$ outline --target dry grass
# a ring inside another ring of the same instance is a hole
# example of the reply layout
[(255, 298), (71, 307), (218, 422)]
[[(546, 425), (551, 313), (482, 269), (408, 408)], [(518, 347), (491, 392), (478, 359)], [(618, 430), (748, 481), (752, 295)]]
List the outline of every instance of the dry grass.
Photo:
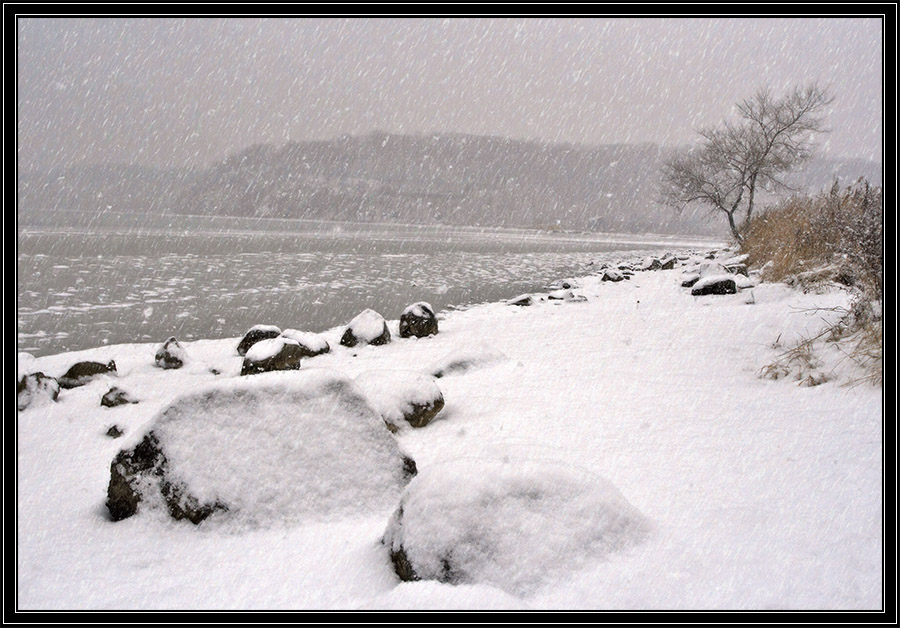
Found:
[(843, 190), (835, 184), (829, 192), (815, 196), (797, 197), (759, 213), (744, 229), (742, 250), (749, 255), (748, 265), (760, 269), (763, 280), (787, 282), (808, 291), (835, 281), (846, 286), (854, 295), (853, 307), (835, 324), (816, 337), (805, 340), (778, 356), (775, 361), (762, 369), (761, 376), (775, 379), (793, 374), (802, 384), (816, 385), (829, 379), (818, 370), (819, 362), (815, 356), (815, 348), (819, 342), (831, 342), (864, 373), (850, 383), (882, 384), (883, 342), (880, 311), (883, 301), (883, 197), (881, 188), (874, 188), (862, 180)]

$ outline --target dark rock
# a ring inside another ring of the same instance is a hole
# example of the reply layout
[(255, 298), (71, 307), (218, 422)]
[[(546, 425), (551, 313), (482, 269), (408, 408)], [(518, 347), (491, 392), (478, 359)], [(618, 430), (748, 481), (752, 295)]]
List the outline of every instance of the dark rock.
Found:
[(258, 342), (265, 339), (274, 338), (280, 335), (281, 331), (278, 327), (266, 325), (257, 325), (250, 329), (241, 340), (237, 348), (238, 355), (244, 356), (251, 347)]
[(673, 256), (668, 256), (660, 260), (660, 270), (670, 270), (674, 269), (677, 259)]
[(405, 309), (401, 315), (399, 325), (399, 333), (402, 338), (416, 337), (421, 338), (438, 334), (438, 323), (436, 315), (431, 305), (425, 302), (420, 302), (409, 306)]
[(56, 401), (58, 397), (60, 389), (60, 385), (56, 378), (48, 376), (41, 372), (36, 372), (24, 376), (17, 384), (17, 406), (20, 411), (25, 409), (33, 403), (43, 400)]
[(619, 282), (625, 280), (625, 275), (622, 273), (615, 270), (606, 270), (601, 277), (601, 281), (606, 282)]
[(172, 482), (168, 477), (168, 462), (155, 435), (151, 430), (133, 449), (120, 451), (111, 463), (106, 505), (113, 521), (119, 521), (135, 514), (141, 501), (143, 501), (142, 486), (149, 481), (157, 483), (170, 515), (177, 520), (187, 519), (196, 525), (217, 510), (228, 510), (225, 506), (219, 503), (203, 504), (187, 493), (186, 488), (181, 484)]
[(307, 332), (291, 329), (286, 329), (281, 333), (281, 337), (296, 341), (300, 348), (303, 357), (311, 358), (330, 352), (330, 345), (321, 335), (311, 332)]
[(386, 322), (381, 315), (369, 308), (361, 313), (350, 322), (340, 341), (340, 345), (352, 348), (359, 344), (380, 345), (387, 344), (392, 338)]
[(726, 271), (731, 274), (739, 274), (744, 276), (748, 276), (748, 269), (745, 263), (738, 263), (736, 264), (729, 264), (725, 265)]
[(125, 433), (116, 425), (112, 425), (106, 433), (106, 436), (115, 439), (120, 437)]
[(59, 380), (60, 387), (64, 389), (72, 389), (86, 384), (96, 377), (101, 375), (108, 374), (117, 375), (116, 365), (113, 359), (106, 364), (91, 361), (79, 362), (72, 366)]
[(641, 271), (648, 271), (659, 270), (661, 267), (661, 263), (659, 259), (655, 258), (647, 258), (643, 263), (641, 267)]
[(138, 403), (138, 401), (134, 399), (126, 392), (117, 387), (113, 387), (101, 398), (101, 406), (108, 407), (115, 407), (121, 405)]
[(242, 365), (241, 375), (257, 374), (272, 371), (295, 370), (299, 369), (301, 365), (301, 360), (306, 354), (297, 342), (286, 338), (279, 337), (262, 342), (256, 344), (246, 355)]
[(220, 375), (221, 373), (221, 371), (215, 368), (210, 368), (209, 371), (211, 374), (216, 375)]
[(522, 307), (529, 306), (533, 305), (535, 299), (530, 295), (522, 295), (506, 301), (508, 305), (513, 305)]
[(172, 336), (165, 341), (157, 350), (155, 356), (156, 365), (164, 369), (177, 369), (182, 367), (186, 360), (186, 352), (174, 336)]
[(444, 407), (443, 395), (434, 378), (417, 371), (401, 371), (372, 371), (364, 373), (357, 377), (355, 383), (365, 395), (373, 409), (379, 414), (390, 431), (395, 433), (407, 426), (422, 428), (429, 424)]
[(681, 285), (683, 287), (691, 287), (695, 285), (700, 279), (700, 274), (693, 274), (684, 276)]
[(716, 295), (735, 294), (737, 291), (736, 283), (734, 279), (727, 277), (717, 277), (713, 276), (696, 283), (692, 289), (691, 293), (693, 296), (710, 295)]

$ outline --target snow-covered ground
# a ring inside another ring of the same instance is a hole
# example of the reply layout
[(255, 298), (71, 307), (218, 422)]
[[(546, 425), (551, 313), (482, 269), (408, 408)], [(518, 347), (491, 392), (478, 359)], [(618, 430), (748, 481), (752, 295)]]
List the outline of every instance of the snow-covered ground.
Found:
[[(61, 393), (57, 403), (36, 404), (18, 413), (17, 542), (19, 609), (879, 609), (882, 604), (882, 389), (840, 386), (840, 378), (812, 387), (760, 378), (760, 370), (793, 341), (814, 335), (839, 314), (825, 309), (849, 304), (847, 293), (802, 294), (781, 284), (761, 284), (730, 295), (691, 297), (677, 270), (637, 272), (631, 281), (605, 282), (594, 276), (579, 279), (572, 291), (588, 300), (539, 300), (529, 308), (497, 303), (442, 314), (437, 337), (401, 339), (395, 321), (388, 321), (393, 341), (383, 346), (340, 347), (341, 326), (324, 333), (332, 352), (304, 360), (302, 369), (318, 367), (339, 371), (351, 378), (376, 370), (447, 371), (437, 382), (446, 404), (430, 425), (392, 435), (418, 466), (419, 494), (434, 500), (451, 491), (448, 502), (466, 510), (446, 513), (448, 523), (427, 520), (429, 534), (442, 535), (453, 525), (471, 525), (499, 536), (501, 552), (480, 557), (484, 580), (455, 585), (430, 580), (400, 582), (383, 539), (397, 505), (360, 515), (274, 520), (268, 525), (222, 526), (213, 517), (197, 526), (147, 512), (112, 523), (104, 506), (112, 458), (178, 397), (239, 376), (242, 360), (235, 350), (240, 338), (184, 342), (189, 361), (179, 370), (162, 370), (153, 364), (157, 344), (119, 345), (20, 361), (20, 368), (58, 377), (78, 360), (116, 361), (119, 373)], [(559, 486), (600, 509), (623, 498), (645, 527), (621, 546), (592, 553), (584, 542), (584, 512), (559, 495), (546, 512), (504, 501), (497, 510), (524, 525), (500, 525), (470, 505), (466, 491), (496, 490), (492, 477), (514, 476), (521, 460), (521, 483), (533, 476), (536, 492)], [(140, 402), (113, 408), (100, 407), (100, 397), (115, 384)], [(452, 482), (441, 470), (462, 478), (469, 468), (478, 480)], [(221, 474), (242, 466), (221, 455)], [(258, 321), (301, 329), (303, 321)], [(117, 440), (105, 434), (114, 423), (126, 433)], [(469, 363), (467, 371), (452, 368), (457, 361)], [(590, 493), (591, 477), (602, 492)], [(440, 480), (423, 491), (429, 477)]]

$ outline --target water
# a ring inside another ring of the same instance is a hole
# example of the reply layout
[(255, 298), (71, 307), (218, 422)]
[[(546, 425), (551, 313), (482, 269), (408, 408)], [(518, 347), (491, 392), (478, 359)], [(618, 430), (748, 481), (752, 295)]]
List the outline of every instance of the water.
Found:
[(162, 341), (173, 335), (183, 340), (240, 336), (254, 324), (274, 324), (284, 328), (319, 331), (344, 324), (365, 308), (373, 308), (389, 319), (397, 319), (405, 306), (417, 301), (429, 301), (437, 309), (503, 299), (542, 289), (559, 280), (586, 272), (588, 264), (616, 251), (674, 249), (687, 243), (654, 239), (605, 239), (589, 234), (554, 234), (520, 230), (347, 224), (322, 222), (200, 217), (153, 218), (108, 214), (102, 216), (42, 214), (19, 218), (17, 261), (18, 349), (38, 356), (120, 343)]

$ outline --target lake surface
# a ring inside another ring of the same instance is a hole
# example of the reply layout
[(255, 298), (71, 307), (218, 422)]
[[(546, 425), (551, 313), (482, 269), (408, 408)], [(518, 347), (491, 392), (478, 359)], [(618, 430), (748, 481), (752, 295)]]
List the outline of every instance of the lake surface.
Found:
[(623, 257), (623, 251), (657, 252), (682, 248), (712, 246), (712, 242), (670, 237), (609, 236), (492, 229), (201, 217), (146, 217), (112, 214), (40, 213), (18, 217), (17, 286), (18, 349), (38, 356), (127, 342), (161, 342), (173, 335), (183, 340), (240, 336), (255, 323), (319, 332), (343, 324), (368, 307), (390, 319), (397, 319), (406, 306), (419, 300), (431, 303), (438, 310), (509, 298), (522, 293), (541, 290), (560, 280), (590, 271), (589, 263)]

